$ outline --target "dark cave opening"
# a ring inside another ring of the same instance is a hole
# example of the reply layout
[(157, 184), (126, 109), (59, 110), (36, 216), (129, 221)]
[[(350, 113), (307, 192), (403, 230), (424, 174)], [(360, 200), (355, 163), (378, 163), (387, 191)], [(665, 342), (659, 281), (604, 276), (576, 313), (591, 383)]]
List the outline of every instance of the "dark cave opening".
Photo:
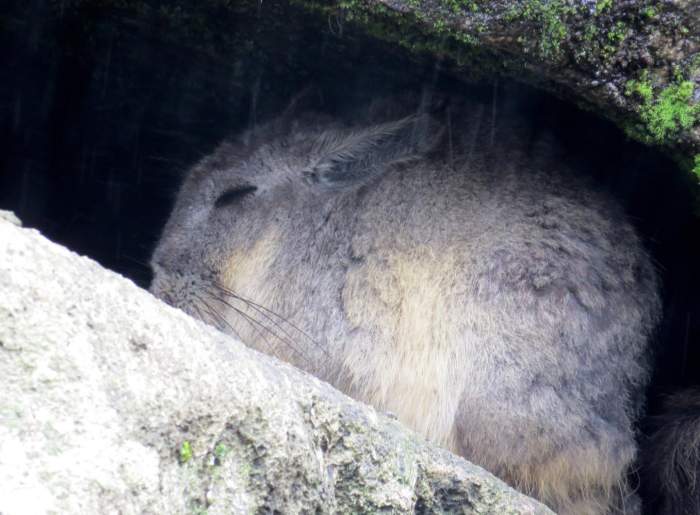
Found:
[[(291, 20), (287, 32), (254, 29), (248, 12), (237, 17), (214, 12), (207, 19), (214, 27), (208, 46), (170, 36), (173, 28), (153, 18), (97, 5), (58, 13), (54, 3), (37, 0), (28, 3), (10, 2), (0, 14), (0, 52), (6, 64), (0, 72), (0, 208), (14, 211), (26, 226), (37, 228), (46, 236), (147, 287), (150, 281), (149, 258), (185, 171), (228, 134), (280, 111), (291, 96), (311, 82), (321, 87), (328, 109), (342, 110), (377, 96), (419, 90), (426, 84), (451, 94), (480, 96), (498, 109), (500, 102), (517, 102), (519, 110), (537, 129), (555, 134), (569, 160), (579, 162), (601, 187), (609, 189), (621, 200), (654, 258), (663, 281), (664, 317), (657, 336), (656, 365), (648, 399), (648, 413), (658, 413), (663, 396), (680, 388), (700, 384), (700, 305), (697, 293), (700, 289), (700, 245), (695, 182), (660, 153), (629, 140), (613, 124), (542, 92), (509, 81), (493, 79), (469, 84), (442, 71), (432, 62), (414, 62), (399, 51), (349, 32), (342, 35), (330, 24), (311, 23), (305, 14)], [(241, 52), (231, 59), (212, 51), (222, 30), (240, 35)]]

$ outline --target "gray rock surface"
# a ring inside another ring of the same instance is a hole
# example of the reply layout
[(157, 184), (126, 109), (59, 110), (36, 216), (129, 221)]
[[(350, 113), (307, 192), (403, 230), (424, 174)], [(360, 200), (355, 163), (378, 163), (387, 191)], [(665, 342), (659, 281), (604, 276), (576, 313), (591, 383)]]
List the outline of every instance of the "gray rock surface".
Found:
[(4, 210), (0, 210), (0, 221), (5, 221), (17, 226), (21, 226), (22, 225), (20, 220), (19, 219), (13, 212)]
[(428, 444), (396, 422), (348, 398), (318, 380), (276, 360), (249, 350), (238, 342), (160, 302), (125, 279), (27, 229), (8, 222), (0, 216), (0, 507), (2, 515), (45, 513), (265, 513), (270, 512), (363, 513), (551, 513), (547, 508), (520, 494), (480, 468)]

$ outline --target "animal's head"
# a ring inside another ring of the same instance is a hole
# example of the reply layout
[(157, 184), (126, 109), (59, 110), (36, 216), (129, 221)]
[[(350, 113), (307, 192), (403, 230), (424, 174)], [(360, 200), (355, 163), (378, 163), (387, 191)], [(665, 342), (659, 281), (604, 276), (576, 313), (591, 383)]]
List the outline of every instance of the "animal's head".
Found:
[[(214, 289), (227, 286), (231, 275), (259, 275), (282, 238), (303, 240), (303, 231), (312, 231), (321, 206), (327, 206), (363, 186), (372, 188), (372, 183), (400, 163), (410, 162), (424, 154), (437, 142), (439, 132), (428, 115), (412, 115), (362, 126), (344, 124), (327, 116), (311, 113), (297, 115), (290, 108), (280, 118), (225, 142), (212, 154), (193, 167), (183, 183), (171, 215), (151, 260), (154, 276), (151, 290), (166, 301), (198, 317), (208, 319), (206, 295)], [(247, 260), (240, 259), (241, 255), (249, 256)]]

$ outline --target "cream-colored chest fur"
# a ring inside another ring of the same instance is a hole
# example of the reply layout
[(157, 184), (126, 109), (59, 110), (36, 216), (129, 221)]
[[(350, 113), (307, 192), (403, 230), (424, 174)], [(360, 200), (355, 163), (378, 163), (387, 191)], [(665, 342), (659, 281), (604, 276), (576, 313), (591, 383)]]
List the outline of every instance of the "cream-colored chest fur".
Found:
[(352, 393), (378, 408), (392, 412), (406, 425), (448, 448), (454, 448), (453, 426), (460, 395), (459, 377), (463, 377), (464, 358), (457, 327), (452, 323), (449, 314), (457, 308), (450, 283), (455, 270), (454, 259), (449, 250), (438, 257), (431, 248), (417, 246), (409, 252), (367, 257), (363, 264), (349, 270), (342, 298), (344, 310), (350, 324), (359, 328), (345, 347), (343, 368), (350, 377)]
[[(460, 304), (454, 289), (455, 257), (448, 248), (438, 256), (427, 246), (417, 246), (411, 250), (367, 257), (363, 263), (348, 270), (341, 297), (341, 311), (350, 330), (337, 336), (343, 341), (326, 341), (330, 369), (343, 372), (330, 373), (328, 379), (334, 383), (334, 377), (344, 377), (336, 386), (381, 410), (392, 412), (405, 424), (446, 448), (454, 448), (454, 419), (465, 374), (465, 347), (460, 339), (461, 329), (450, 314), (458, 313)], [(281, 244), (279, 231), (270, 229), (250, 248), (233, 253), (222, 273), (222, 280), (226, 287), (263, 306), (274, 306), (288, 316), (284, 304), (290, 298), (309, 297), (305, 292), (288, 292), (282, 278), (273, 276), (274, 263)], [(312, 371), (314, 367), (307, 359), (311, 349), (302, 355), (289, 345), (280, 328), (255, 309), (240, 302), (226, 308), (229, 320), (236, 321), (234, 329), (242, 340), (260, 350)], [(269, 330), (252, 321), (260, 320)], [(304, 346), (298, 340), (295, 345)]]

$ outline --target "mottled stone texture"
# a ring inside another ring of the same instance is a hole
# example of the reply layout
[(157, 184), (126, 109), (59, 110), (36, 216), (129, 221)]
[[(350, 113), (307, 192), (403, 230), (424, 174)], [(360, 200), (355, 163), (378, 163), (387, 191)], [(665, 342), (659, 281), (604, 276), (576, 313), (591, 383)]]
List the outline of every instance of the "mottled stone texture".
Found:
[(35, 513), (271, 513), (351, 513), (384, 511), (394, 513), (552, 513), (543, 506), (523, 496), (483, 470), (440, 449), (433, 448), (389, 418), (338, 393), (325, 383), (259, 353), (163, 304), (127, 280), (43, 238), (38, 232), (21, 228), (0, 215), (0, 459), (0, 513), (7, 515)]

